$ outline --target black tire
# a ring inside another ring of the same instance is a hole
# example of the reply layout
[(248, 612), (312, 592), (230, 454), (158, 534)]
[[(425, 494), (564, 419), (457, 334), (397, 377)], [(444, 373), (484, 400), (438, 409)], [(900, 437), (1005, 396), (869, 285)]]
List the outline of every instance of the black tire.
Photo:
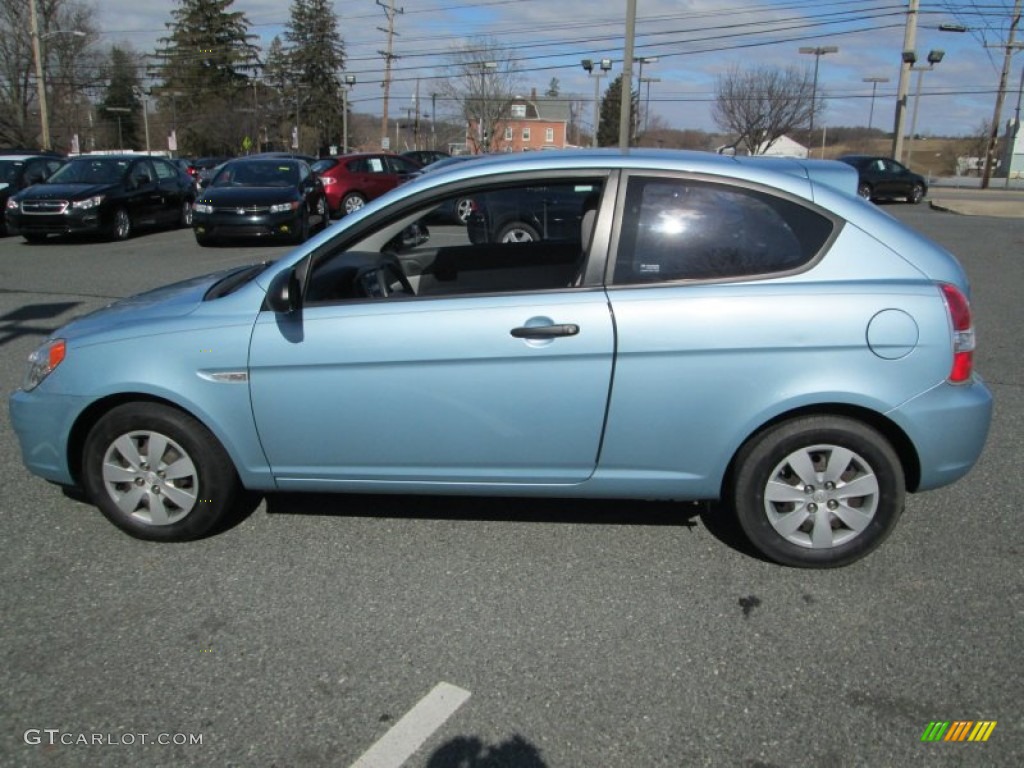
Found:
[(186, 199), (183, 203), (180, 212), (178, 224), (179, 228), (191, 228), (193, 212), (192, 201)]
[(919, 204), (923, 199), (925, 195), (924, 187), (920, 184), (915, 184), (911, 190), (907, 197), (907, 202), (913, 204)]
[(866, 183), (860, 183), (858, 186), (857, 192), (859, 196), (867, 200), (871, 200), (873, 191), (871, 186)]
[[(901, 463), (890, 443), (874, 428), (845, 417), (808, 416), (781, 423), (751, 438), (737, 454), (728, 495), (739, 523), (752, 545), (766, 557), (784, 565), (808, 568), (829, 568), (847, 565), (869, 554), (889, 535), (903, 510), (905, 497), (905, 480)], [(775, 498), (765, 500), (770, 487)]]
[(317, 203), (317, 214), (320, 218), (320, 224), (319, 228), (321, 232), (328, 227), (330, 222), (330, 210), (326, 198), (321, 197)]
[(296, 224), (296, 229), (293, 238), (293, 242), (298, 244), (306, 241), (309, 237), (310, 233), (309, 212), (304, 207)]
[(132, 225), (131, 218), (128, 212), (125, 208), (118, 208), (114, 213), (113, 218), (111, 223), (110, 236), (112, 240), (120, 241), (124, 241), (130, 238), (132, 234)]
[(211, 247), (215, 245), (215, 241), (211, 238), (207, 236), (203, 235), (196, 234), (195, 237), (197, 244), (202, 247)]
[(34, 233), (32, 234), (24, 234), (22, 235), (26, 242), (33, 244), (41, 244), (47, 240), (47, 235)]
[(532, 242), (536, 242), (540, 240), (540, 235), (532, 226), (523, 222), (514, 222), (504, 225), (496, 236), (495, 241), (500, 243), (513, 242), (519, 243)]
[[(211, 532), (227, 519), (234, 509), (240, 486), (235, 468), (223, 448), (208, 429), (189, 415), (168, 406), (152, 403), (129, 403), (113, 409), (97, 422), (86, 439), (83, 460), (83, 482), (90, 499), (114, 525), (136, 538), (154, 541), (185, 541), (199, 538)], [(159, 463), (154, 466), (150, 451), (160, 451)], [(172, 467), (171, 473), (159, 474)]]
[(340, 212), (344, 215), (351, 213), (365, 206), (367, 200), (361, 193), (353, 192), (344, 196), (340, 204)]

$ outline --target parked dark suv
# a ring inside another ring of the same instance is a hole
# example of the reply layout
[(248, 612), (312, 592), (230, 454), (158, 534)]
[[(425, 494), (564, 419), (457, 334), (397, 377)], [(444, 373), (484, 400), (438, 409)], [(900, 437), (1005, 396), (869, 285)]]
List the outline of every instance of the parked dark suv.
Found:
[(7, 201), (16, 193), (32, 185), (43, 181), (60, 167), (64, 161), (63, 156), (55, 153), (33, 153), (5, 152), (0, 154), (0, 237), (7, 235), (6, 221), (2, 213), (6, 209)]
[(863, 155), (845, 155), (837, 159), (856, 168), (859, 176), (858, 194), (866, 199), (876, 200), (883, 199), (905, 199), (908, 203), (918, 204), (927, 194), (927, 183), (923, 177), (913, 172), (900, 163), (886, 157)]
[(28, 242), (40, 242), (50, 235), (65, 235), (75, 233), (94, 233), (125, 241), (136, 229), (164, 226), (191, 226), (194, 187), (191, 177), (166, 159), (141, 155), (91, 155), (72, 158), (44, 182), (17, 193), (6, 204), (7, 224), (12, 234), (21, 234)]

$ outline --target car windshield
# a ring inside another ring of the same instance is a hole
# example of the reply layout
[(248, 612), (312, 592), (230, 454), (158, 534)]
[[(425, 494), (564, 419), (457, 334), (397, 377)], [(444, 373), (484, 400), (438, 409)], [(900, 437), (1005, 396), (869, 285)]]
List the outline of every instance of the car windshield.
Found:
[(299, 176), (298, 166), (293, 162), (276, 160), (250, 161), (239, 163), (230, 163), (224, 166), (216, 175), (211, 185), (213, 187), (293, 187), (298, 184)]
[(325, 158), (315, 162), (311, 167), (314, 172), (320, 174), (334, 167), (337, 161), (335, 158)]
[(12, 183), (16, 180), (18, 171), (24, 164), (24, 161), (0, 161), (0, 183), (4, 183), (8, 184)]
[(131, 163), (130, 159), (119, 159), (105, 158), (103, 159), (89, 159), (73, 160), (67, 163), (48, 179), (46, 183), (59, 184), (104, 184), (117, 183), (123, 179)]

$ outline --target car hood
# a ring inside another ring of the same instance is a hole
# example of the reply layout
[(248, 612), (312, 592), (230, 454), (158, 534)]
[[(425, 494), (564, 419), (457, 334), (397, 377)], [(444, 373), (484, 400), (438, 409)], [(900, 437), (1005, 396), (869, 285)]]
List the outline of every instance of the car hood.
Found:
[(272, 187), (207, 187), (202, 191), (199, 202), (219, 207), (261, 205), (267, 205), (294, 200), (298, 198), (298, 193), (294, 188)]
[(187, 315), (198, 307), (211, 287), (225, 277), (248, 267), (237, 267), (193, 278), (118, 300), (73, 320), (52, 335), (70, 341), (93, 333), (110, 331), (120, 327), (129, 326), (141, 328), (151, 321)]
[(60, 200), (73, 199), (86, 199), (96, 195), (106, 193), (120, 187), (118, 183), (110, 184), (87, 184), (83, 183), (69, 184), (44, 184), (32, 185), (18, 194), (18, 199), (30, 198), (35, 200), (46, 199), (56, 199)]

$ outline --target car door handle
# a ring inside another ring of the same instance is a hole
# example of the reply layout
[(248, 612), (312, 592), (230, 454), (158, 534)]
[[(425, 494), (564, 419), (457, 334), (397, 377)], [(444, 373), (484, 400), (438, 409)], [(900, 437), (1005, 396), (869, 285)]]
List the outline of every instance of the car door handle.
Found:
[(546, 339), (551, 338), (577, 335), (579, 332), (579, 326), (574, 324), (560, 324), (556, 325), (551, 325), (527, 327), (520, 327), (512, 329), (510, 333), (514, 338), (539, 339)]

